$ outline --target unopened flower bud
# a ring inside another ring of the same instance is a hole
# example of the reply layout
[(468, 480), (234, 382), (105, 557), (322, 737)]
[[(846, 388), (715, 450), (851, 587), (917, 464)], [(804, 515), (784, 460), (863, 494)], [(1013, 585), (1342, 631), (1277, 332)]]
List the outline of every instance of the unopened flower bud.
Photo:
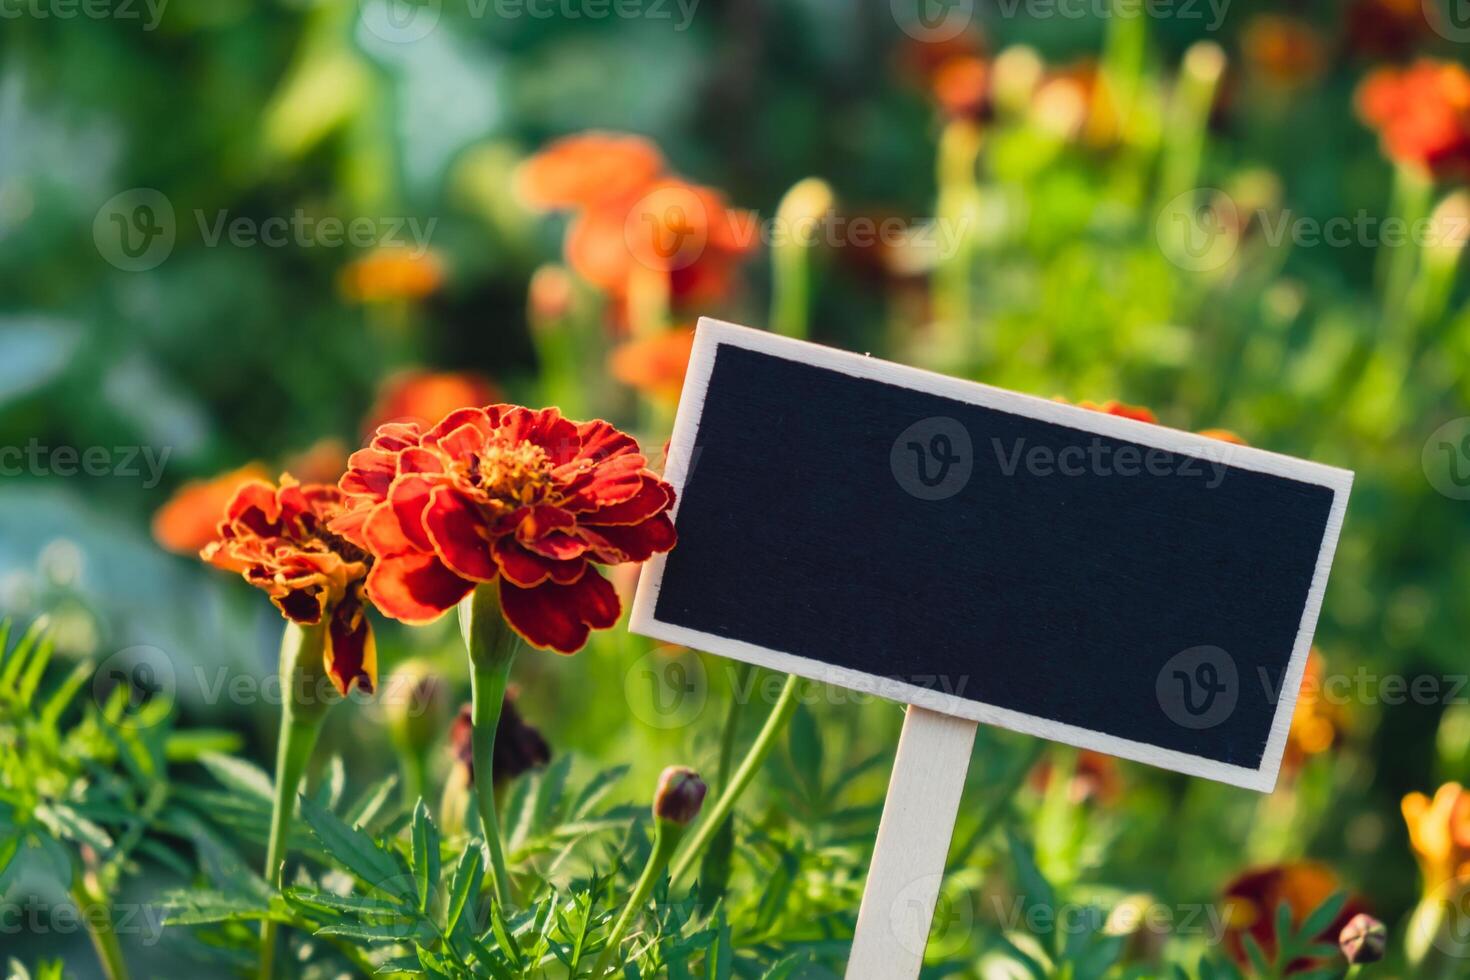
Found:
[(1382, 922), (1364, 912), (1354, 916), (1344, 927), (1339, 936), (1339, 945), (1348, 963), (1353, 965), (1373, 963), (1383, 959), (1386, 945), (1386, 928)]
[[(551, 759), (551, 748), (536, 728), (525, 721), (515, 706), (516, 691), (507, 690), (497, 726), (492, 762), (492, 773), (495, 784), (499, 786), (529, 770), (547, 765)], [(464, 766), (471, 780), (474, 776), (473, 755), (473, 726), (470, 706), (464, 704), (451, 726), (448, 748), (455, 760)]]
[(448, 685), (427, 661), (411, 659), (402, 663), (388, 678), (382, 697), (387, 724), (395, 741), (405, 749), (421, 752), (427, 749), (442, 732), (448, 710)]
[(680, 826), (687, 826), (699, 815), (708, 787), (697, 773), (686, 767), (673, 766), (665, 769), (661, 775), (654, 799), (653, 812), (656, 818), (669, 821)]

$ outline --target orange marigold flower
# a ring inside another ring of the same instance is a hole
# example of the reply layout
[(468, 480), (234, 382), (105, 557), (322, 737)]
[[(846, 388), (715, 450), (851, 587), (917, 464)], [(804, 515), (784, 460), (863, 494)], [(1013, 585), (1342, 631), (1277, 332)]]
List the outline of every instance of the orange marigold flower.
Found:
[(1144, 407), (1130, 405), (1114, 400), (1110, 400), (1102, 403), (1096, 403), (1088, 401), (1081, 401), (1077, 403), (1079, 407), (1139, 421), (1157, 424), (1159, 419), (1152, 411)]
[(1290, 727), (1282, 765), (1289, 772), (1298, 771), (1308, 758), (1327, 751), (1339, 742), (1344, 725), (1343, 713), (1338, 706), (1324, 699), (1322, 688), (1325, 672), (1325, 660), (1314, 646), (1309, 653), (1301, 690)]
[(1246, 62), (1252, 70), (1271, 83), (1284, 87), (1296, 87), (1312, 81), (1321, 75), (1326, 63), (1325, 44), (1320, 34), (1311, 24), (1296, 18), (1275, 14), (1262, 14), (1251, 18), (1244, 28), (1241, 41)]
[(624, 200), (640, 192), (657, 178), (664, 168), (664, 159), (655, 145), (640, 136), (593, 131), (563, 138), (553, 143), (524, 162), (518, 170), (516, 181), (519, 194), (531, 206), (544, 209), (565, 209), (586, 207)]
[(417, 252), (403, 247), (383, 246), (347, 264), (342, 271), (339, 282), (342, 292), (351, 302), (366, 303), (421, 299), (437, 291), (445, 279), (445, 270), (438, 256), (428, 251)]
[(1423, 793), (1412, 793), (1404, 797), (1401, 807), (1409, 832), (1411, 844), (1423, 875), (1425, 894), (1431, 894), (1455, 879), (1470, 882), (1470, 794), (1458, 783), (1450, 782), (1439, 787), (1432, 800)]
[[(1123, 781), (1117, 758), (1089, 750), (1082, 750), (1077, 754), (1075, 767), (1068, 785), (1068, 796), (1071, 802), (1078, 804), (1094, 800), (1103, 805), (1109, 805), (1117, 801), (1121, 795)], [(1045, 792), (1053, 776), (1054, 768), (1051, 758), (1044, 758), (1033, 769), (1029, 778), (1032, 788), (1038, 792)]]
[[(1248, 963), (1243, 937), (1250, 934), (1269, 957), (1274, 957), (1277, 948), (1276, 911), (1284, 903), (1290, 909), (1293, 926), (1297, 927), (1330, 896), (1343, 888), (1338, 876), (1329, 868), (1317, 862), (1299, 861), (1245, 871), (1228, 884), (1225, 890), (1226, 946), (1232, 957), (1243, 966)], [(1351, 896), (1334, 921), (1315, 938), (1335, 947), (1337, 937), (1348, 921), (1365, 910), (1360, 899)], [(1324, 962), (1303, 957), (1287, 965), (1287, 974), (1307, 972)]]
[(1379, 132), (1383, 151), (1391, 160), (1434, 178), (1470, 178), (1470, 71), (1458, 64), (1424, 58), (1405, 68), (1383, 67), (1372, 72), (1360, 83), (1356, 95), (1357, 111), (1365, 123)]
[(411, 624), (431, 621), (455, 605), (479, 583), (497, 582), (501, 607), (508, 624), (533, 645), (571, 654), (584, 645), (591, 629), (613, 627), (622, 608), (613, 586), (592, 566), (642, 561), (675, 545), (675, 531), (667, 512), (674, 499), (673, 489), (649, 470), (635, 440), (603, 420), (573, 424), (553, 408), (536, 411), (504, 404), (456, 410), (427, 430), (414, 423), (381, 426), (368, 447), (354, 454), (339, 487), (351, 497), (356, 510), (331, 525), (377, 558), (367, 581), (367, 594), (384, 614)]
[(691, 328), (682, 328), (627, 341), (612, 352), (609, 361), (610, 373), (619, 381), (653, 398), (670, 401), (676, 400), (680, 394), (692, 351), (694, 332)]
[(438, 372), (419, 369), (409, 369), (392, 374), (380, 384), (375, 402), (368, 414), (363, 431), (369, 435), (388, 422), (417, 422), (426, 426), (457, 408), (479, 406), (493, 401), (500, 395), (497, 387), (488, 379), (474, 372)]
[(253, 462), (232, 471), (208, 479), (191, 481), (182, 485), (154, 514), (151, 528), (154, 539), (162, 548), (180, 554), (194, 554), (215, 539), (217, 527), (230, 501), (241, 486), (251, 482), (266, 479), (269, 473), (261, 463)]
[(277, 486), (265, 481), (248, 482), (236, 492), (218, 528), (218, 538), (199, 553), (204, 560), (227, 570), (239, 572), (247, 582), (265, 591), (285, 617), (303, 626), (328, 622), (323, 665), (337, 690), (345, 696), (355, 685), (370, 693), (376, 685), (376, 654), (374, 638), (362, 599), (362, 587), (372, 560), (367, 553), (328, 528), (331, 522), (347, 513), (343, 494), (334, 485), (303, 485), (285, 473)]
[(990, 113), (991, 72), (989, 64), (981, 57), (967, 56), (952, 59), (942, 64), (934, 74), (932, 85), (935, 98), (946, 114), (953, 118), (964, 119), (985, 119)]

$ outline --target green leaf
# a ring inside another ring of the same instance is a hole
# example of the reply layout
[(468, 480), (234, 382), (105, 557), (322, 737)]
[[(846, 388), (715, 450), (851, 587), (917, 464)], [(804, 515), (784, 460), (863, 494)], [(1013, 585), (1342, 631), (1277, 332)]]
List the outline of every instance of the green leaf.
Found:
[(405, 899), (413, 899), (413, 890), (398, 860), (361, 829), (349, 826), (328, 810), (303, 795), (300, 799), (301, 813), (328, 855), (368, 885)]
[(379, 816), (397, 784), (398, 779), (397, 775), (391, 775), (370, 787), (353, 805), (344, 815), (345, 822), (352, 826), (361, 827), (369, 825)]
[(1308, 915), (1296, 933), (1302, 940), (1314, 940), (1329, 929), (1340, 914), (1348, 899), (1347, 891), (1338, 891), (1324, 900), (1322, 904)]
[(239, 757), (217, 753), (206, 753), (200, 757), (199, 761), (221, 785), (252, 798), (269, 803), (273, 801), (273, 783), (271, 778), (264, 770)]
[(417, 923), (401, 919), (396, 921), (374, 922), (341, 922), (328, 925), (316, 930), (317, 935), (337, 936), (368, 941), (397, 942), (414, 939), (418, 931)]
[(291, 904), (313, 910), (361, 915), (402, 916), (409, 912), (411, 908), (400, 903), (353, 894), (342, 895), (300, 887), (289, 887), (283, 890), (284, 897)]
[(452, 934), (466, 909), (470, 896), (478, 894), (483, 875), (483, 865), (481, 847), (471, 846), (465, 849), (456, 865), (452, 876), (446, 903), (446, 915), (445, 934)]
[(1013, 827), (1007, 826), (1006, 833), (1016, 877), (1016, 887), (1025, 921), (1038, 923), (1037, 936), (1047, 940), (1046, 947), (1054, 951), (1057, 947), (1051, 942), (1055, 937), (1057, 905), (1054, 891), (1038, 867), (1030, 847), (1018, 836)]
[(626, 775), (630, 767), (626, 765), (620, 765), (605, 770), (597, 774), (583, 787), (571, 809), (572, 820), (579, 820), (591, 816), (595, 808)]
[(813, 712), (807, 705), (799, 705), (789, 721), (788, 747), (792, 763), (808, 799), (815, 801), (821, 799), (822, 775), (824, 752), (821, 732)]
[(190, 888), (164, 894), (158, 905), (166, 912), (165, 922), (169, 925), (195, 925), (211, 923), (258, 920), (271, 917), (270, 906), (266, 903), (244, 896)]
[(429, 816), (427, 808), (421, 798), (414, 809), (412, 828), (412, 868), (417, 890), (419, 912), (427, 913), (438, 887), (441, 861), (439, 835)]
[(804, 951), (790, 954), (778, 961), (762, 976), (762, 980), (791, 980), (796, 976), (798, 971), (810, 964), (812, 960), (811, 953)]

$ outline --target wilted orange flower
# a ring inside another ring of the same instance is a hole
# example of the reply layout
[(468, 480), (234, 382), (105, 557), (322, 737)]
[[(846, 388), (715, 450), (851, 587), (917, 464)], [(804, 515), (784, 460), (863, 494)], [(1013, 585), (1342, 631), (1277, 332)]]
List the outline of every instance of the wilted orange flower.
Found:
[(1456, 63), (1422, 58), (1406, 68), (1384, 67), (1375, 70), (1362, 81), (1356, 93), (1357, 111), (1365, 123), (1378, 130), (1384, 153), (1397, 163), (1437, 179), (1470, 177), (1470, 71)]
[(355, 685), (370, 693), (376, 685), (376, 646), (360, 593), (371, 562), (370, 555), (330, 530), (329, 523), (345, 513), (343, 494), (332, 485), (303, 485), (284, 473), (277, 486), (264, 481), (248, 482), (236, 492), (218, 528), (218, 537), (200, 552), (202, 559), (227, 570), (239, 572), (249, 583), (265, 591), (285, 617), (301, 625), (317, 625), (328, 619), (323, 666), (339, 693), (347, 694)]
[(553, 409), (534, 411), (509, 404), (456, 410), (426, 431), (416, 423), (383, 425), (367, 448), (355, 453), (340, 486), (353, 500), (354, 512), (332, 523), (333, 528), (377, 557), (366, 584), (369, 597), (385, 615), (411, 623), (428, 622), (448, 610), (480, 583), (497, 582), (502, 612), (510, 625), (532, 645), (571, 654), (585, 644), (590, 629), (614, 626), (622, 607), (613, 587), (593, 566), (642, 561), (675, 545), (675, 532), (667, 512), (673, 501), (673, 489), (650, 471), (634, 439), (603, 421), (572, 423)]
[(182, 485), (152, 517), (152, 534), (157, 543), (165, 549), (180, 554), (194, 554), (215, 539), (217, 527), (230, 501), (242, 485), (269, 477), (266, 469), (261, 463), (253, 462), (234, 470), (209, 479), (190, 481)]
[(1458, 783), (1450, 782), (1439, 787), (1432, 800), (1423, 793), (1412, 793), (1404, 797), (1401, 807), (1409, 832), (1411, 845), (1421, 869), (1425, 894), (1434, 893), (1450, 881), (1459, 880), (1470, 885), (1470, 794)]
[(488, 379), (474, 372), (438, 372), (419, 369), (409, 369), (392, 374), (380, 384), (375, 403), (369, 411), (363, 430), (369, 435), (388, 422), (417, 422), (426, 426), (448, 414), (455, 409), (486, 404), (495, 400), (499, 394), (497, 387)]
[(640, 136), (593, 131), (560, 139), (527, 160), (517, 172), (517, 187), (526, 203), (539, 209), (574, 209), (624, 201), (639, 194), (658, 177), (664, 168), (664, 159), (655, 145)]
[(402, 247), (385, 246), (376, 249), (348, 264), (341, 272), (339, 284), (344, 296), (352, 302), (365, 303), (420, 299), (437, 291), (445, 279), (444, 267), (438, 256), (428, 250), (418, 252)]
[[(523, 718), (516, 706), (517, 691), (513, 687), (505, 693), (497, 726), (492, 759), (492, 778), (497, 788), (506, 782), (534, 768), (542, 768), (551, 761), (551, 749), (541, 732)], [(462, 705), (451, 726), (449, 748), (452, 758), (463, 768), (470, 783), (474, 778), (471, 705)]]
[[(1244, 935), (1250, 934), (1269, 957), (1274, 957), (1277, 948), (1276, 911), (1282, 903), (1290, 907), (1293, 926), (1298, 928), (1310, 913), (1343, 887), (1339, 879), (1331, 869), (1317, 862), (1299, 861), (1246, 871), (1235, 878), (1225, 889), (1226, 946), (1232, 957), (1244, 966), (1248, 962), (1243, 941)], [(1359, 898), (1350, 897), (1343, 909), (1328, 927), (1315, 938), (1335, 947), (1337, 937), (1346, 923), (1355, 915), (1365, 910)], [(1305, 972), (1321, 964), (1321, 960), (1300, 958), (1287, 965), (1287, 974)]]
[(670, 401), (678, 400), (690, 359), (694, 338), (694, 331), (687, 327), (626, 341), (612, 352), (609, 361), (609, 369), (614, 378), (652, 398)]
[(1302, 686), (1289, 731), (1282, 765), (1289, 772), (1298, 770), (1307, 759), (1330, 749), (1338, 742), (1344, 726), (1343, 714), (1339, 706), (1324, 699), (1322, 688), (1325, 672), (1325, 660), (1314, 646), (1309, 653)]
[(1311, 24), (1296, 18), (1275, 14), (1262, 14), (1251, 18), (1243, 30), (1241, 41), (1246, 62), (1254, 72), (1267, 81), (1283, 87), (1296, 87), (1314, 80), (1321, 75), (1326, 63), (1325, 44), (1320, 34)]

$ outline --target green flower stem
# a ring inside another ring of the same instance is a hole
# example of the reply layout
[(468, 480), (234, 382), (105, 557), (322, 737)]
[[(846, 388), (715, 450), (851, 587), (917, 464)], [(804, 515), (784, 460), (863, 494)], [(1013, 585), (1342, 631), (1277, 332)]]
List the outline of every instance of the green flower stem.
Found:
[(472, 741), (475, 796), (486, 846), (489, 875), (497, 902), (505, 908), (511, 905), (513, 896), (497, 821), (493, 774), (493, 759), (495, 739), (511, 668), (521, 640), (504, 620), (500, 609), (497, 584), (479, 585), (459, 606), (461, 629), (469, 653), (472, 697)]
[(784, 728), (798, 704), (798, 697), (803, 680), (795, 675), (788, 675), (786, 682), (764, 725), (728, 784), (723, 786), (719, 797), (711, 808), (706, 811), (696, 832), (675, 863), (671, 872), (671, 883), (676, 882), (696, 863), (733, 809), (739, 798), (774, 747), (777, 737)]
[[(78, 876), (72, 885), (71, 892), (73, 900), (81, 912), (107, 980), (127, 980), (129, 974), (117, 935), (111, 919), (111, 908), (106, 906), (103, 896), (90, 886), (84, 876)], [(106, 907), (107, 914), (103, 916), (88, 914), (88, 910), (99, 906)]]
[[(1383, 329), (1392, 337), (1409, 329), (1407, 303), (1409, 290), (1417, 268), (1419, 251), (1402, 242), (1398, 247), (1386, 247), (1381, 241), (1377, 248), (1377, 272), (1382, 295)], [(1402, 219), (1405, 227), (1414, 228), (1428, 215), (1433, 191), (1433, 183), (1408, 168), (1398, 167), (1395, 172), (1389, 215)]]
[(656, 819), (652, 851), (632, 894), (615, 923), (601, 952), (591, 975), (594, 980), (599, 980), (606, 975), (610, 966), (610, 959), (614, 956), (635, 916), (639, 914), (646, 905), (655, 885), (663, 873), (686, 830), (685, 826), (663, 819)]
[[(333, 702), (327, 697), (323, 661), (327, 625), (303, 626), (287, 621), (281, 643), (279, 669), (283, 695), (272, 813), (264, 876), (272, 886), (279, 887), (296, 797), (326, 713)], [(273, 973), (279, 923), (269, 918), (262, 921), (258, 978), (270, 980)]]
[(818, 178), (808, 178), (799, 182), (788, 191), (778, 207), (777, 216), (779, 226), (784, 232), (772, 249), (772, 300), (771, 329), (778, 334), (804, 339), (808, 333), (812, 288), (812, 249), (817, 243), (816, 229), (826, 219), (833, 204), (833, 195), (829, 186)]

